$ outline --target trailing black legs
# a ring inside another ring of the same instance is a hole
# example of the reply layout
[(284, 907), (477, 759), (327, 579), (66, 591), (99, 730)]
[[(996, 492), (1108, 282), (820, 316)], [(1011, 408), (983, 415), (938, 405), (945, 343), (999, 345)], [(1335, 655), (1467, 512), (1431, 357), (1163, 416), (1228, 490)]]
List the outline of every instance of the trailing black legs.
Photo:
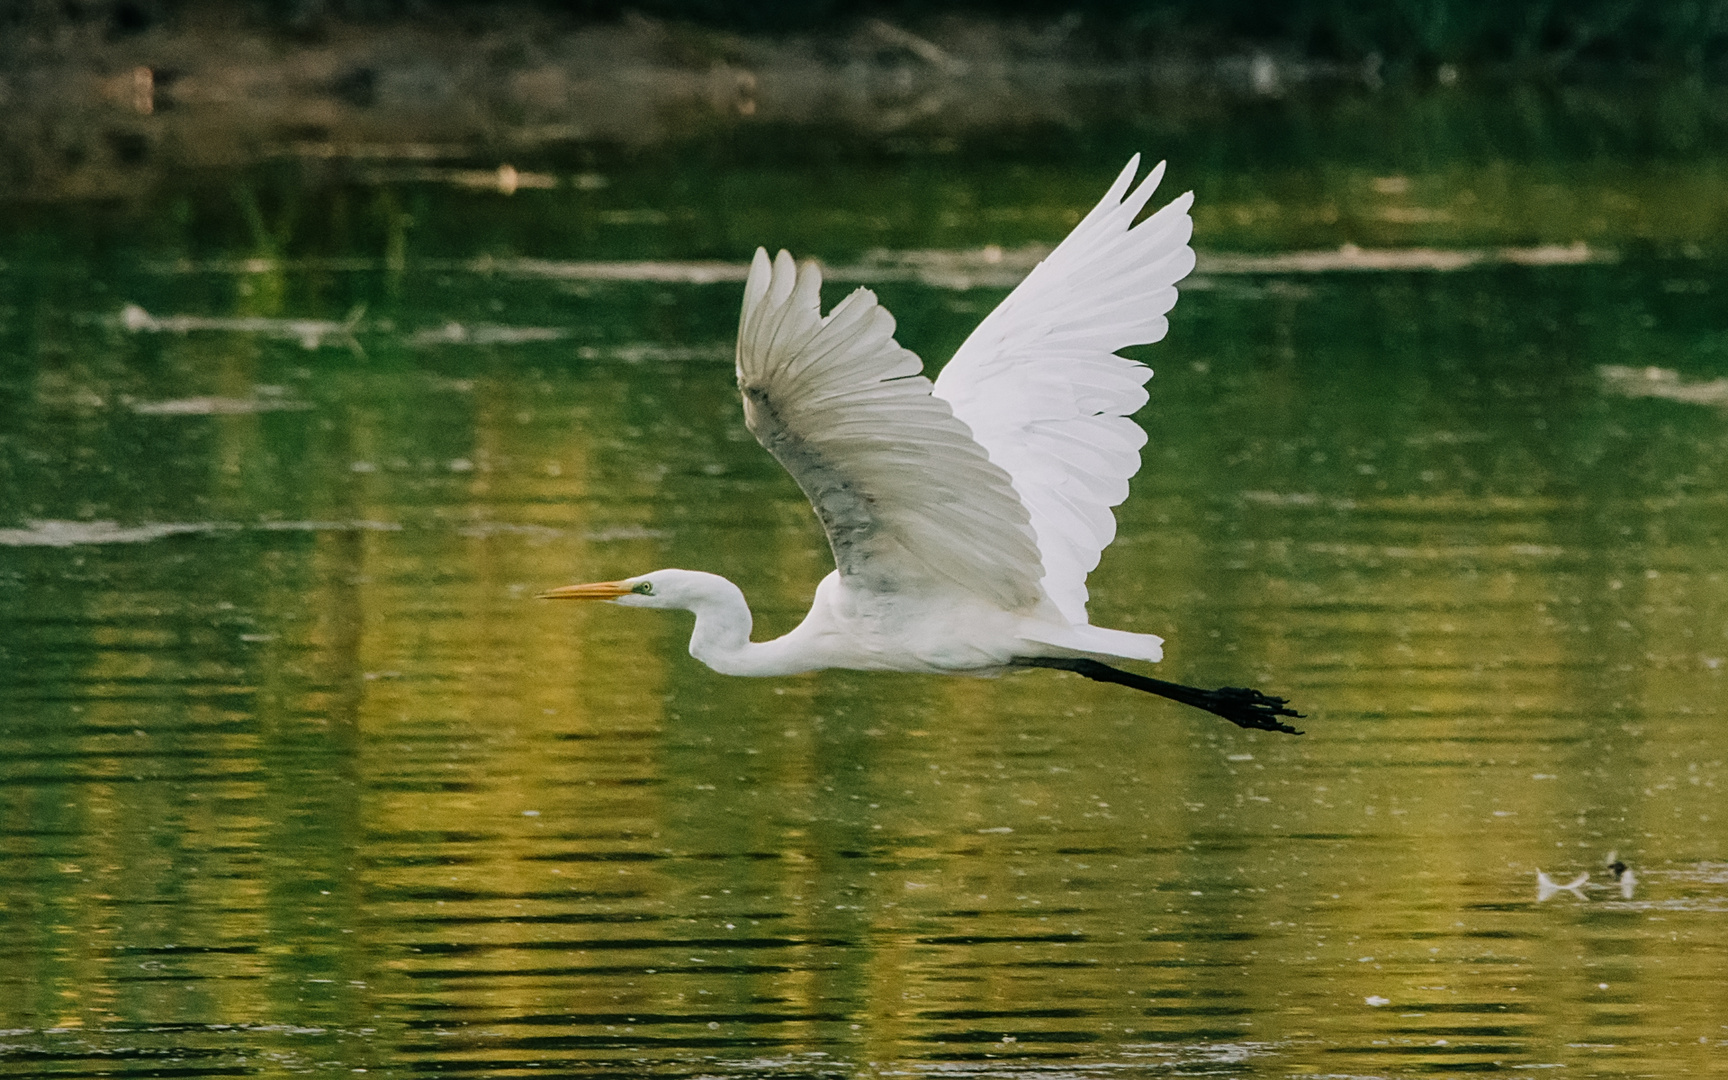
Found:
[(1097, 681), (1121, 685), (1168, 698), (1210, 712), (1244, 728), (1299, 734), (1303, 733), (1276, 718), (1282, 716), (1298, 718), (1304, 715), (1287, 707), (1287, 699), (1264, 694), (1254, 689), (1230, 687), (1208, 690), (1174, 683), (1118, 669), (1096, 660), (1038, 657), (1015, 659), (1016, 666), (1041, 667), (1070, 671)]

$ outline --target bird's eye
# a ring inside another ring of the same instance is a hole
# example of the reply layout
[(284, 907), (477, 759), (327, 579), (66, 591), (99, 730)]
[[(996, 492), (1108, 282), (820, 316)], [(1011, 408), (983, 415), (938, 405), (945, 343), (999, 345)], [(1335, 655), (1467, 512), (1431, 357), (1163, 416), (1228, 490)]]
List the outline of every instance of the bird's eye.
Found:
[(654, 590), (651, 582), (644, 581), (636, 584), (631, 591), (636, 594), (647, 595), (652, 595)]

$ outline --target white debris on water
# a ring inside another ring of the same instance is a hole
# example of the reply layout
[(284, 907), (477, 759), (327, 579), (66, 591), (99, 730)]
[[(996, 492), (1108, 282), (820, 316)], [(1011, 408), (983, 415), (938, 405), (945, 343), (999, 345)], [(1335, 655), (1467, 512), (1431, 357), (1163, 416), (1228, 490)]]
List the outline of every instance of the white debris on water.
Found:
[(117, 322), (130, 333), (169, 333), (182, 335), (198, 332), (246, 333), (297, 341), (304, 349), (315, 350), (330, 341), (358, 348), (353, 335), (364, 312), (364, 305), (357, 306), (344, 321), (253, 316), (155, 316), (136, 303), (127, 303), (121, 311)]
[[(525, 189), (551, 190), (559, 187), (559, 178), (553, 174), (519, 170), (507, 162), (494, 169), (451, 168), (431, 166), (381, 167), (361, 172), (361, 182), (377, 185), (405, 183), (437, 183), (475, 190), (492, 191), (508, 196)], [(589, 174), (582, 174), (572, 180), (572, 187), (583, 188), (582, 180)]]
[(1618, 365), (1601, 365), (1597, 370), (1609, 392), (1633, 398), (1647, 397), (1693, 404), (1728, 407), (1728, 377), (1705, 380), (1688, 380), (1673, 370), (1653, 366), (1637, 367)]
[(235, 415), (279, 411), (304, 410), (312, 408), (311, 404), (288, 397), (284, 388), (268, 386), (254, 387), (253, 395), (244, 399), (216, 396), (202, 396), (154, 401), (134, 401), (127, 403), (130, 410), (138, 415), (171, 416)]
[(578, 358), (587, 361), (618, 361), (631, 364), (652, 362), (667, 363), (719, 361), (731, 362), (735, 348), (730, 344), (717, 342), (709, 345), (671, 346), (647, 343), (622, 344), (609, 346), (583, 345), (576, 350)]
[(1542, 245), (1522, 248), (1474, 249), (1403, 248), (1370, 249), (1348, 244), (1332, 249), (1249, 255), (1199, 253), (1196, 272), (1200, 274), (1294, 274), (1375, 271), (1384, 272), (1417, 271), (1448, 272), (1493, 265), (1568, 266), (1615, 261), (1615, 253), (1577, 242), (1570, 245)]
[(465, 325), (451, 320), (439, 328), (417, 331), (408, 337), (407, 344), (414, 347), (471, 345), (482, 346), (526, 344), (556, 341), (568, 336), (568, 330), (552, 327), (531, 327), (484, 324)]
[(350, 520), (348, 521), (275, 521), (259, 523), (249, 527), (261, 531), (319, 532), (330, 531), (368, 531), (391, 532), (401, 531), (403, 527), (399, 523), (367, 520)]
[[(1329, 249), (1266, 253), (1198, 252), (1195, 272), (1182, 286), (1183, 290), (1212, 288), (1210, 278), (1246, 275), (1278, 276), (1372, 272), (1449, 272), (1506, 265), (1537, 267), (1574, 266), (1616, 261), (1616, 252), (1579, 243), (1500, 248), (1363, 248), (1350, 243)], [(1054, 249), (1048, 244), (1031, 244), (1008, 248), (993, 243), (979, 248), (875, 250), (852, 262), (818, 263), (827, 282), (870, 285), (903, 282), (954, 291), (1013, 288)], [(469, 260), (423, 259), (412, 264), (416, 272), (450, 272), (546, 279), (579, 284), (630, 283), (702, 285), (742, 283), (750, 270), (747, 261), (695, 260), (575, 260), (483, 256)], [(299, 338), (310, 349), (328, 338), (351, 333), (355, 322), (336, 323), (307, 320), (190, 317), (157, 318), (132, 303), (122, 314), (122, 323), (132, 332), (211, 330), (254, 331)], [(154, 267), (162, 273), (254, 273), (269, 269), (354, 271), (385, 268), (385, 259), (338, 259), (177, 261)], [(415, 333), (408, 342), (415, 345), (511, 343), (549, 339), (530, 336), (545, 329), (448, 325)], [(640, 213), (620, 210), (607, 220), (617, 225), (637, 220), (616, 215)]]
[(231, 522), (162, 522), (125, 525), (110, 521), (31, 520), (21, 528), (0, 529), (0, 547), (61, 547), (137, 543), (146, 543), (178, 535), (198, 535), (239, 533), (248, 530), (270, 532), (293, 531), (317, 532), (334, 531), (400, 531), (402, 526), (395, 523), (370, 521), (323, 521), (263, 522), (249, 525)]
[(533, 540), (545, 541), (565, 535), (565, 531), (554, 527), (540, 525), (482, 521), (467, 525), (457, 529), (458, 535), (473, 539), (486, 539), (496, 535), (514, 535), (523, 536)]
[(749, 262), (650, 260), (612, 262), (483, 257), (469, 263), (467, 268), (474, 272), (567, 280), (701, 284), (744, 281), (748, 274)]
[(79, 545), (109, 544), (150, 542), (174, 535), (207, 533), (236, 527), (212, 523), (153, 523), (127, 526), (111, 521), (37, 521), (27, 521), (24, 528), (0, 529), (0, 546), (21, 547), (67, 547)]
[(670, 531), (639, 526), (617, 526), (590, 530), (581, 533), (582, 539), (592, 542), (610, 542), (634, 540), (665, 539), (671, 535)]

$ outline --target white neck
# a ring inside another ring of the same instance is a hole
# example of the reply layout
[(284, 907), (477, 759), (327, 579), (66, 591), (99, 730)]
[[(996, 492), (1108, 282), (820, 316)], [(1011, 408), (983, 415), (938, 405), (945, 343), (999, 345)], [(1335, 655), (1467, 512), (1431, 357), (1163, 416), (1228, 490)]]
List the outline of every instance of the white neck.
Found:
[(716, 575), (702, 575), (707, 579), (678, 605), (696, 614), (696, 621), (688, 649), (692, 656), (720, 674), (738, 676), (766, 676), (796, 674), (825, 666), (813, 657), (799, 655), (796, 633), (762, 643), (751, 642), (752, 615), (743, 594), (732, 582)]

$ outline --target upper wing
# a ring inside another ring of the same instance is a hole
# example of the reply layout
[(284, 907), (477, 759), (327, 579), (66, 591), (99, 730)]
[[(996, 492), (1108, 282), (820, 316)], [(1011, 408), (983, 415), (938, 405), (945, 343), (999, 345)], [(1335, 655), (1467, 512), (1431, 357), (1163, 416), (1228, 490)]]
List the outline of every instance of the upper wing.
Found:
[(921, 361), (893, 339), (894, 320), (869, 290), (857, 289), (824, 318), (820, 313), (820, 273), (812, 263), (799, 268), (784, 250), (772, 264), (759, 248), (747, 279), (737, 349), (737, 373), (747, 425), (760, 443), (784, 466), (808, 496), (827, 534), (839, 573), (855, 587), (874, 592), (957, 586), (1011, 611), (1029, 610), (1039, 604), (1043, 574), (1027, 511), (1016, 495), (1008, 475), (992, 461), (921, 373)]
[(966, 340), (935, 382), (935, 393), (946, 400), (996, 464), (1006, 470), (1030, 515), (1045, 573), (1042, 587), (1070, 622), (1087, 621), (1085, 579), (1116, 532), (1111, 508), (1125, 500), (1147, 435), (1128, 416), (1146, 403), (1150, 368), (1114, 354), (1118, 348), (1161, 340), (1169, 328), (1165, 315), (1178, 299), (1175, 284), (1194, 268), (1188, 192), (1134, 227), (1133, 220), (1150, 198), (1165, 170), (1162, 163), (1125, 199), (1140, 159), (1136, 154), (1101, 201)]

